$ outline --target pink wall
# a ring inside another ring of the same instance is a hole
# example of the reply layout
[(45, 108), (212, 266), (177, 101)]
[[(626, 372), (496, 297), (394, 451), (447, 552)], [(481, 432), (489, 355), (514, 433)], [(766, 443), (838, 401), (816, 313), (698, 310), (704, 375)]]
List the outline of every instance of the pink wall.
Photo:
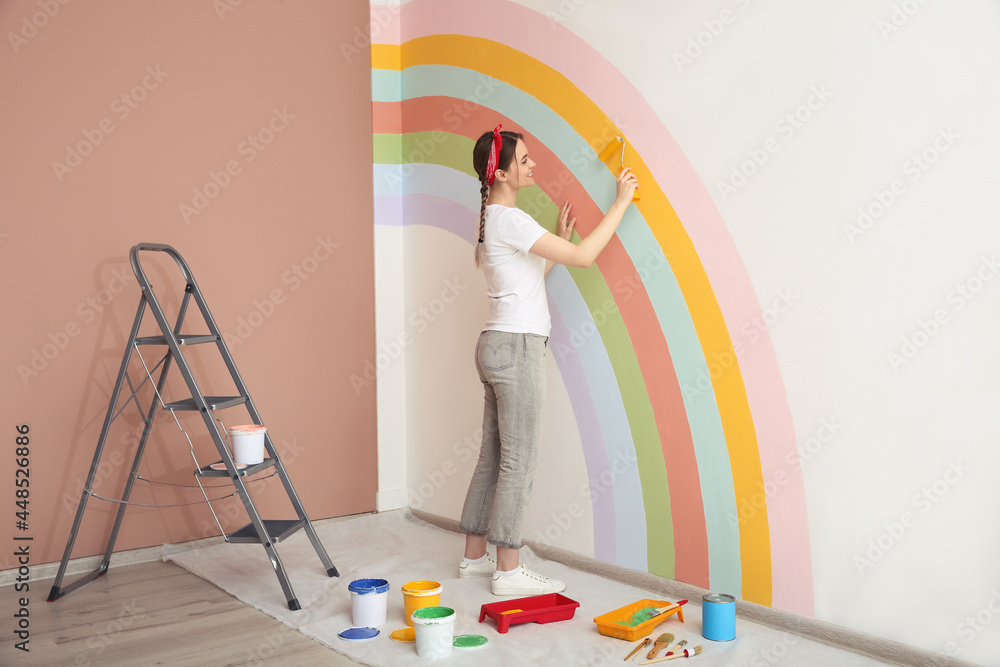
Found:
[[(369, 23), (369, 6), (364, 0), (278, 2), (107, 0), (97, 3), (13, 0), (0, 4), (0, 87), (5, 101), (0, 108), (0, 271), (4, 293), (0, 402), (3, 407), (0, 494), (9, 510), (2, 533), (34, 536), (33, 563), (59, 560), (88, 469), (139, 296), (126, 254), (138, 242), (168, 243), (178, 249), (192, 268), (266, 424), (313, 519), (374, 510), (376, 486), (375, 388), (356, 395), (347, 378), (375, 354), (371, 175), (370, 63), (367, 48), (348, 58), (341, 47)], [(204, 505), (173, 509), (129, 508), (117, 550), (218, 534)], [(157, 423), (140, 473), (149, 478), (193, 485), (187, 442), (167, 414)], [(113, 497), (124, 486), (138, 413), (129, 407), (111, 433), (96, 491)], [(13, 528), (15, 424), (30, 424), (30, 521), (25, 532)], [(103, 547), (113, 508), (93, 499), (74, 556), (93, 554)], [(151, 504), (199, 501), (199, 490), (139, 484), (132, 499)], [(255, 494), (266, 518), (291, 518), (277, 479), (271, 478)], [(203, 355), (195, 363), (210, 390), (227, 393), (216, 355)], [(203, 463), (218, 459), (199, 418), (185, 419)], [(241, 507), (231, 499), (219, 503), (227, 530), (247, 523)], [(222, 412), (227, 425), (246, 422), (245, 410)], [(157, 268), (150, 278), (161, 292), (172, 284)], [(175, 376), (171, 396), (183, 398), (182, 382)], [(4, 555), (0, 569), (14, 564)]]

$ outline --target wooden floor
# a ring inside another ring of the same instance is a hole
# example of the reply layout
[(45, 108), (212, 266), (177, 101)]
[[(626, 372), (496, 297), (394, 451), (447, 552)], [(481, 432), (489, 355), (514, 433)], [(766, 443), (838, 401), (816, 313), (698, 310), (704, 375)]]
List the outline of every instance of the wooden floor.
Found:
[(170, 562), (153, 562), (120, 567), (54, 602), (45, 602), (53, 580), (31, 581), (29, 606), (30, 629), (29, 654), (15, 648), (13, 613), (18, 610), (18, 599), (25, 593), (15, 593), (12, 586), (3, 587), (0, 608), (4, 620), (0, 634), (0, 665), (90, 666), (179, 665), (353, 665), (357, 663), (248, 606), (213, 585)]

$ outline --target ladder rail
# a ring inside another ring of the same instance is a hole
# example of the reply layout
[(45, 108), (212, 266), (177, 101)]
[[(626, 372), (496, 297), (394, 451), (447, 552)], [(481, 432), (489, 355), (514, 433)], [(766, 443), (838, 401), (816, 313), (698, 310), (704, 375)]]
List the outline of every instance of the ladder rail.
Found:
[[(144, 414), (145, 420), (144, 427), (122, 497), (123, 502), (119, 505), (109, 540), (107, 545), (102, 563), (102, 567), (108, 567), (120, 529), (141, 461), (144, 452), (150, 435), (157, 406), (161, 401), (161, 397), (168, 375), (173, 355), (171, 351), (165, 356), (159, 378), (156, 382), (154, 394), (148, 412)], [(189, 295), (185, 294), (173, 331), (176, 336), (181, 331), (189, 300)], [(141, 354), (136, 348), (135, 337), (130, 338), (132, 348), (142, 360)], [(152, 382), (152, 377), (144, 361), (142, 361), (148, 379)], [(136, 402), (138, 406), (138, 396)]]
[[(114, 410), (117, 404), (133, 349), (130, 345), (124, 353), (118, 376), (113, 390), (92, 463), (82, 492), (81, 499), (68, 539), (67, 544), (47, 601), (53, 601), (89, 581), (105, 573), (108, 566), (103, 562), (98, 568), (82, 579), (62, 589), (62, 583), (83, 518), (89, 497), (89, 492), (97, 474), (110, 426), (117, 416)], [(142, 321), (146, 305), (141, 297), (133, 324), (129, 340), (133, 340), (137, 334)]]

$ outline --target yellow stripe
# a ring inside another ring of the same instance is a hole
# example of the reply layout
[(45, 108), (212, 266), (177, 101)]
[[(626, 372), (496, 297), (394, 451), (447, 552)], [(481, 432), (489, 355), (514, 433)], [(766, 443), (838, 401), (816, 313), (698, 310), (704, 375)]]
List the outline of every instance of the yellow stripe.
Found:
[[(398, 65), (390, 66), (398, 46), (372, 45), (373, 62), (386, 63), (385, 69), (405, 68), (420, 65), (442, 65), (474, 70), (503, 81), (535, 97), (565, 120), (584, 138), (601, 144), (624, 135), (599, 107), (559, 72), (521, 52), (493, 41), (462, 35), (436, 35), (410, 40), (403, 45)], [(626, 143), (626, 161), (641, 182), (641, 201), (636, 204), (670, 262), (690, 313), (706, 359), (713, 359), (715, 354), (735, 354), (720, 308), (695, 248), (672, 206), (635, 149)], [(741, 373), (737, 363), (712, 381), (731, 463), (737, 508), (761, 502), (763, 479), (756, 434)], [(771, 605), (772, 595), (771, 550), (767, 511), (759, 511), (740, 523), (740, 542), (742, 598), (760, 604)]]
[(399, 45), (383, 44), (371, 44), (371, 60), (373, 69), (392, 70), (401, 71), (401, 54), (402, 50)]

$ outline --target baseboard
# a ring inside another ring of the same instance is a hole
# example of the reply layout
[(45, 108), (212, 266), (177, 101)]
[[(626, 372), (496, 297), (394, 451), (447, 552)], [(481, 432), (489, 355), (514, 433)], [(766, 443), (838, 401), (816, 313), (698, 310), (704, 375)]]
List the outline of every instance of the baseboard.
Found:
[(398, 489), (378, 490), (376, 497), (376, 506), (378, 512), (383, 512), (407, 508), (409, 504), (408, 490), (405, 488), (396, 488)]
[[(109, 564), (110, 569), (143, 563), (162, 560), (164, 545), (156, 545), (128, 550), (114, 551)], [(70, 581), (64, 581), (63, 585), (70, 583), (80, 575), (88, 574), (96, 570), (103, 559), (103, 554), (76, 558), (69, 561), (65, 575)], [(55, 578), (60, 564), (59, 562), (31, 564), (30, 577), (32, 582)], [(219, 535), (177, 543), (173, 543), (169, 546), (175, 550), (185, 550), (225, 542), (224, 538)], [(17, 567), (0, 571), (0, 587), (14, 584), (19, 573)], [(357, 514), (312, 520), (314, 526), (347, 519), (370, 512), (362, 512)]]
[[(113, 568), (161, 560), (162, 545), (153, 546), (114, 552), (108, 568)], [(65, 576), (74, 579), (79, 575), (84, 575), (96, 570), (99, 566), (103, 559), (103, 554), (72, 559), (68, 562)], [(30, 578), (32, 582), (55, 578), (60, 562), (39, 564), (32, 564), (30, 570)], [(18, 567), (0, 571), (0, 586), (6, 586), (15, 583), (18, 572)]]
[[(901, 667), (977, 667), (974, 664), (858, 631), (738, 599), (736, 608), (737, 616), (768, 627)], [(699, 587), (603, 562), (530, 540), (523, 540), (525, 544), (541, 557), (561, 563), (573, 568), (672, 598), (689, 599), (691, 604), (700, 605), (702, 597), (708, 591)], [(439, 527), (455, 532), (460, 532), (458, 521), (410, 508), (410, 512), (416, 517)]]

